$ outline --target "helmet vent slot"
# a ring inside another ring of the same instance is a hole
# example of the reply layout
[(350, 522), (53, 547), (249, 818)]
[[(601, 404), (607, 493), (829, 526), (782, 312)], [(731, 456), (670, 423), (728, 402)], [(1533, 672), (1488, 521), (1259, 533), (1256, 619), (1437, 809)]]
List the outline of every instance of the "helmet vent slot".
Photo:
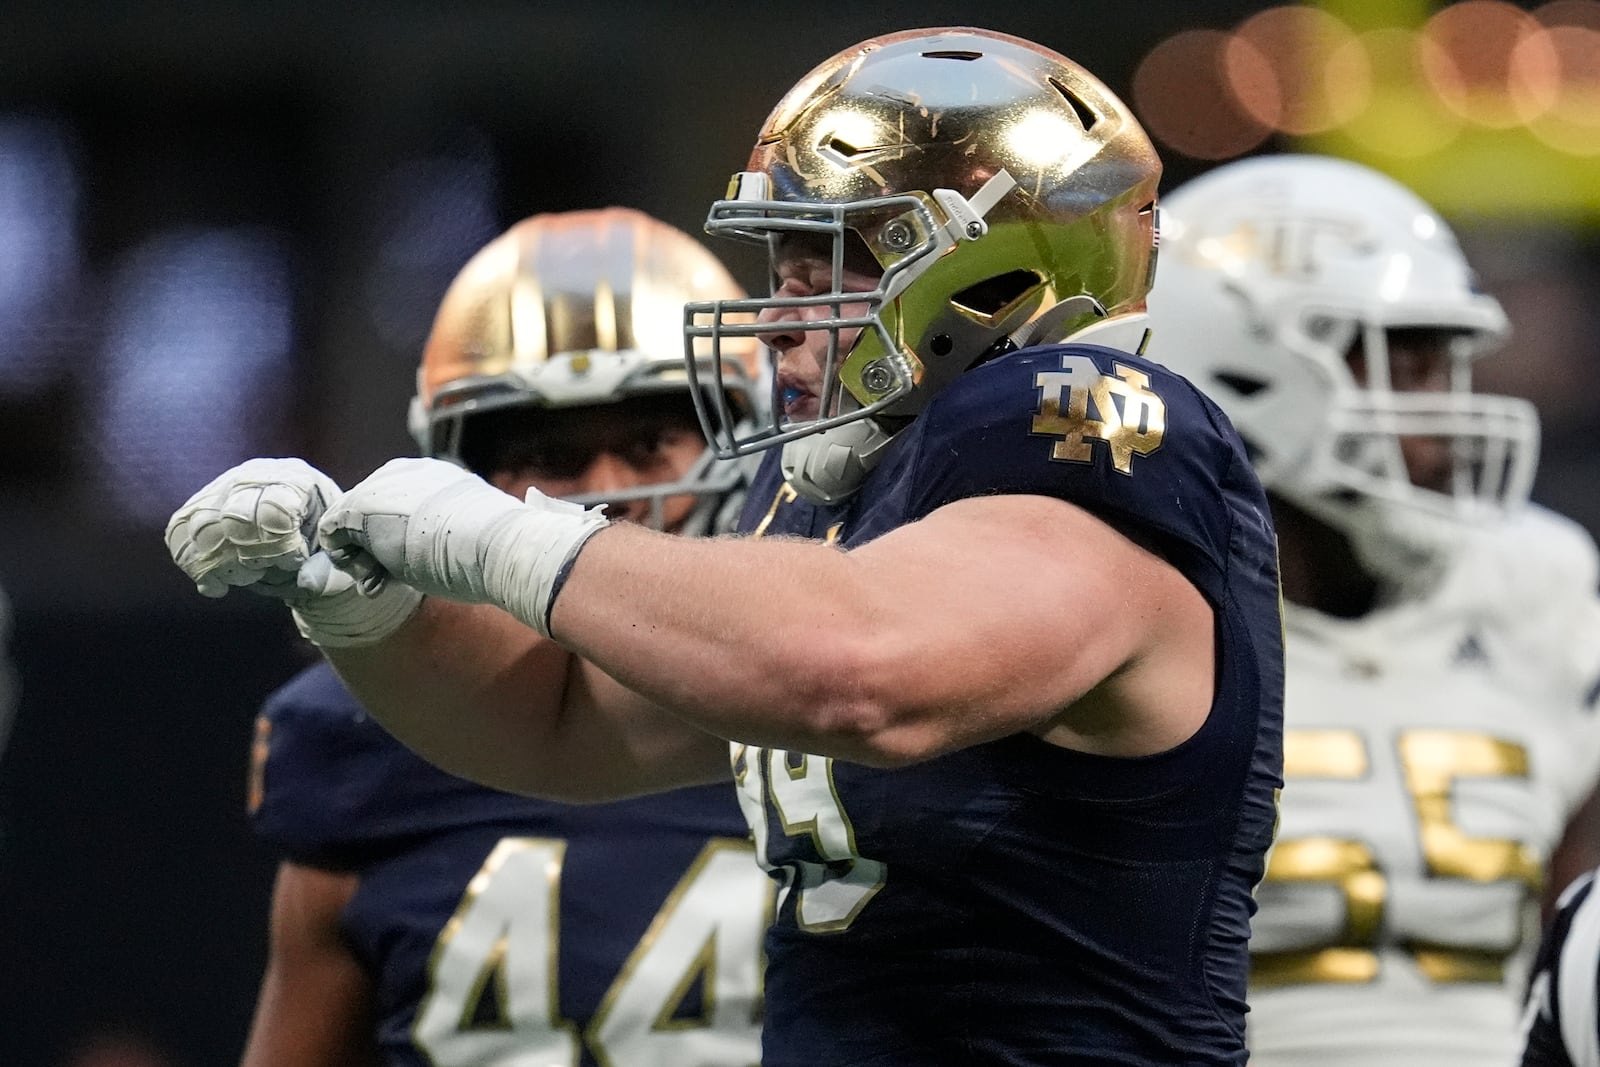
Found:
[(1255, 395), (1268, 387), (1268, 382), (1253, 376), (1233, 372), (1219, 371), (1214, 374), (1213, 378), (1220, 383), (1241, 396), (1247, 398)]
[(958, 292), (951, 297), (951, 303), (967, 314), (986, 320), (999, 320), (1037, 290), (1045, 280), (1034, 270), (1018, 269), (986, 279)]
[(826, 144), (826, 149), (843, 158), (850, 158), (864, 153), (870, 149), (855, 146), (836, 135), (829, 138)]
[(1049, 82), (1074, 110), (1083, 128), (1086, 132), (1092, 129), (1099, 120), (1098, 116), (1081, 98), (1062, 82), (1054, 77), (1049, 77)]
[(983, 53), (967, 50), (937, 50), (920, 53), (923, 58), (948, 59), (963, 61), (972, 61), (982, 58)]

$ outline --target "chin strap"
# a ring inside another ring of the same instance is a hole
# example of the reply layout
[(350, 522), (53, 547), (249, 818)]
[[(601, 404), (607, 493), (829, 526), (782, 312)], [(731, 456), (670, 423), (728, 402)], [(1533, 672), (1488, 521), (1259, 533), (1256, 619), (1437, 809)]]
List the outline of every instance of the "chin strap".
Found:
[(1092, 344), (1127, 352), (1133, 355), (1143, 356), (1151, 335), (1148, 325), (1148, 316), (1141, 311), (1097, 320), (1065, 337), (1062, 343), (1077, 343)]
[[(1035, 344), (1058, 343), (1067, 339), (1060, 336), (1059, 332), (1064, 323), (1087, 314), (1093, 314), (1097, 321), (1085, 329), (1092, 329), (1104, 323), (1108, 311), (1098, 300), (1087, 294), (1078, 294), (1063, 299), (1035, 318), (1024, 324), (1012, 334), (1012, 339), (1019, 349)], [(1080, 330), (1070, 338), (1074, 340), (1085, 330)]]
[[(804, 500), (823, 505), (839, 504), (855, 493), (881, 458), (882, 452), (894, 437), (871, 419), (861, 419), (785, 443), (780, 466), (788, 483)], [(1099, 320), (1069, 336), (1068, 341), (1094, 343), (1140, 355), (1149, 337), (1144, 313), (1136, 313), (1105, 318), (1105, 308), (1093, 298), (1082, 294), (1065, 300), (1048, 314), (1029, 324), (1015, 336), (1017, 347), (1049, 341), (1048, 333), (1062, 322), (1090, 312)]]
[(783, 446), (781, 469), (787, 481), (800, 496), (814, 503), (828, 505), (840, 503), (855, 493), (881, 458), (882, 451), (893, 438), (870, 419), (859, 419), (822, 432), (788, 442)]

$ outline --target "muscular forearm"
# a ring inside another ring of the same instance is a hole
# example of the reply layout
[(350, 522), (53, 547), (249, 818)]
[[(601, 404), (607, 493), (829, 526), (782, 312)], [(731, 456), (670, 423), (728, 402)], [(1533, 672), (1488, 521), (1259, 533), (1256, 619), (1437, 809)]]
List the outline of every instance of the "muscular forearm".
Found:
[(857, 637), (873, 630), (874, 599), (861, 582), (860, 567), (843, 552), (817, 543), (777, 540), (692, 541), (656, 535), (636, 527), (616, 526), (592, 537), (577, 560), (552, 612), (552, 629), (557, 639), (631, 688), (708, 731), (723, 737), (870, 762), (883, 762), (884, 705), (870, 683), (877, 675), (870, 661), (879, 651)]
[[(1180, 700), (1140, 669), (1139, 649), (1180, 645), (1200, 664), (1211, 658), (1211, 608), (1177, 571), (1089, 515), (1057, 501), (1022, 496), (962, 502), (847, 552), (815, 542), (778, 539), (676, 540), (629, 527), (611, 527), (592, 536), (579, 555), (549, 617), (555, 638), (633, 689), (718, 736), (878, 765), (900, 765), (1025, 730), (1049, 730), (1066, 709), (1105, 681), (1098, 714), (1116, 723), (1088, 722), (1105, 752), (1144, 754), (1181, 741), (1209, 706), (1210, 678), (1199, 670)], [(1126, 706), (1163, 703), (1182, 705), (1183, 720), (1154, 727), (1125, 718)], [(1062, 565), (1076, 557), (1096, 561), (1092, 567)]]
[[(560, 759), (624, 744), (621, 760), (658, 772), (666, 761), (655, 750), (662, 727), (633, 728), (667, 708), (695, 738), (676, 751), (705, 755), (708, 735), (886, 765), (913, 761), (1024, 730), (1055, 730), (1067, 708), (1105, 681), (1115, 689), (1085, 729), (1114, 736), (1113, 747), (1144, 749), (1104, 723), (1121, 723), (1124, 708), (1151, 704), (1152, 674), (1138, 670), (1144, 652), (1175, 639), (1198, 644), (1209, 659), (1210, 606), (1175, 569), (1089, 514), (1062, 501), (1022, 495), (975, 498), (952, 503), (847, 551), (816, 542), (784, 539), (682, 539), (623, 524), (541, 497), (520, 504), (455, 468), (429, 461), (393, 461), (331, 507), (318, 529), (326, 543), (358, 549), (419, 590), (467, 602), (489, 602), (575, 653), (558, 709), (536, 696), (536, 738), (560, 738)], [(420, 665), (450, 682), (459, 665), (437, 657)], [(483, 676), (484, 647), (465, 647), (470, 675)], [(492, 670), (491, 696), (515, 682)]]

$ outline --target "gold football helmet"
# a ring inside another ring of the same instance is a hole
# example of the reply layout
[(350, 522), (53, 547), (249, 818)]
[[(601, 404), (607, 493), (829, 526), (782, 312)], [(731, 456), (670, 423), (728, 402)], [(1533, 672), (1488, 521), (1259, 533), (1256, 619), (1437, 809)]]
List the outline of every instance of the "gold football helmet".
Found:
[[(526, 407), (530, 420), (543, 411), (614, 403), (645, 396), (687, 392), (692, 388), (678, 337), (683, 305), (688, 301), (739, 299), (746, 295), (715, 256), (683, 232), (636, 210), (615, 208), (539, 215), (523, 220), (479, 251), (458, 274), (442, 301), (419, 368), (409, 423), (422, 454), (462, 462), (463, 427), (475, 414)], [(740, 420), (753, 416), (757, 341), (744, 337), (739, 345), (723, 345), (717, 358), (725, 365), (713, 370), (710, 342), (696, 348), (695, 359), (705, 381), (721, 383), (715, 405)], [(661, 501), (673, 495), (725, 493), (738, 478), (731, 465), (717, 463), (709, 450), (687, 477), (675, 483), (649, 486), (586, 503), (650, 500), (658, 516)]]
[[(1104, 319), (1142, 312), (1153, 274), (1156, 236), (1155, 199), (1161, 166), (1148, 137), (1123, 103), (1086, 70), (1052, 51), (1018, 38), (978, 28), (912, 30), (872, 39), (828, 59), (794, 87), (768, 116), (748, 165), (708, 214), (707, 233), (766, 242), (774, 253), (785, 234), (820, 234), (832, 238), (834, 293), (690, 304), (685, 310), (686, 344), (731, 344), (772, 328), (740, 324), (736, 317), (763, 310), (831, 307), (831, 317), (784, 323), (783, 330), (828, 330), (829, 348), (817, 420), (779, 423), (741, 437), (728, 410), (701, 410), (708, 437), (723, 457), (744, 454), (875, 416), (912, 416), (958, 374), (1012, 346), (1063, 340)], [(859, 238), (883, 270), (876, 290), (843, 296), (837, 289), (847, 241)], [(860, 330), (850, 351), (840, 352), (840, 330)], [(840, 304), (867, 305), (861, 315), (842, 315)]]

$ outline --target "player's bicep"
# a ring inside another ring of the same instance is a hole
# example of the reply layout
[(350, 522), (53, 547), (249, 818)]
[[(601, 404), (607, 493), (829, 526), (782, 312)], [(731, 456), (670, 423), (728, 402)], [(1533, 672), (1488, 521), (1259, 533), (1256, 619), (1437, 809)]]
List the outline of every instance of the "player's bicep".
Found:
[(1115, 676), (1150, 659), (1169, 672), (1211, 662), (1213, 616), (1208, 603), (1174, 566), (1089, 512), (1059, 499), (1028, 495), (1004, 495), (958, 500), (853, 552), (874, 573), (899, 572), (898, 588), (914, 591), (908, 611), (930, 623), (923, 628), (932, 637), (923, 654), (931, 675), (959, 692), (966, 690), (992, 720), (984, 727), (997, 734), (1040, 727), (1059, 711)]
[(344, 938), (340, 926), (340, 913), (356, 889), (356, 876), (284, 862), (279, 868), (271, 908), (269, 957), (241, 1067), (358, 1067), (378, 1062), (370, 978)]

